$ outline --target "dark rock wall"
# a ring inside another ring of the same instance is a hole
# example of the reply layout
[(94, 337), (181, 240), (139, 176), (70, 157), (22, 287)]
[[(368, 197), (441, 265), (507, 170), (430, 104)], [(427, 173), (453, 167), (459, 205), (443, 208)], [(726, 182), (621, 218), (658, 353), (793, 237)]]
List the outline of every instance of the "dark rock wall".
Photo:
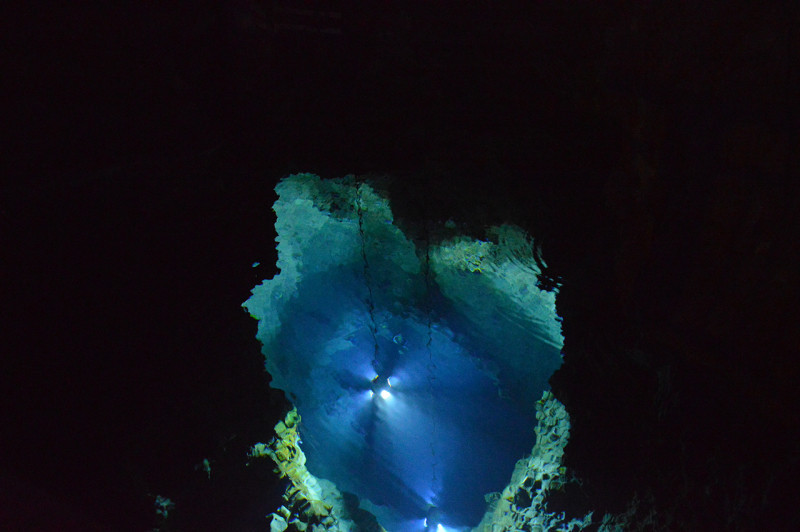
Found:
[[(260, 491), (235, 488), (247, 475), (232, 456), (282, 416), (280, 399), (269, 394), (245, 362), (229, 373), (220, 371), (240, 349), (256, 362), (258, 345), (240, 326), (240, 302), (255, 278), (271, 274), (243, 267), (252, 260), (272, 264), (271, 189), (278, 177), (299, 170), (324, 175), (388, 173), (394, 211), (403, 219), (461, 219), (477, 234), (488, 223), (515, 221), (539, 239), (552, 276), (564, 283), (558, 305), (564, 321), (566, 363), (551, 383), (575, 420), (566, 462), (586, 480), (569, 504), (620, 511), (634, 492), (652, 498), (671, 528), (787, 529), (797, 472), (798, 220), (797, 7), (781, 5), (564, 6), (558, 3), (477, 2), (469, 6), (390, 4), (367, 9), (347, 2), (238, 2), (221, 5), (29, 8), (1, 22), (12, 53), (6, 67), (5, 148), (0, 216), (7, 274), (2, 281), (9, 351), (3, 374), (15, 399), (4, 423), (3, 451), (18, 489), (3, 492), (36, 515), (39, 499), (59, 500), (40, 519), (101, 507), (90, 517), (106, 527), (143, 529), (120, 516), (146, 516), (149, 492), (183, 493), (192, 512), (207, 514), (183, 523), (228, 523), (241, 507), (258, 523)], [(211, 454), (228, 479), (208, 487), (185, 471)], [(253, 421), (261, 404), (269, 404), (267, 419)]]

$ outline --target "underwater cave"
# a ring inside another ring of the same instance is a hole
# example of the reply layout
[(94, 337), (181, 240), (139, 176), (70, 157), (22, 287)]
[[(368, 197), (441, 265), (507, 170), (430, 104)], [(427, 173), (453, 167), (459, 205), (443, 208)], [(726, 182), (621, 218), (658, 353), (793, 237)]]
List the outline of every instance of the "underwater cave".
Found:
[(430, 508), (437, 508), (444, 526), (455, 529), (476, 526), (486, 510), (485, 495), (504, 489), (518, 460), (530, 452), (535, 440), (536, 402), (548, 388), (548, 379), (561, 364), (563, 340), (555, 305), (556, 291), (538, 288), (541, 261), (530, 237), (514, 226), (490, 228), (484, 241), (457, 234), (454, 223), (410, 237), (395, 222), (388, 200), (365, 182), (351, 178), (324, 180), (310, 173), (288, 176), (276, 188), (279, 198), (275, 205), (279, 274), (257, 286), (244, 306), (259, 321), (258, 332), (273, 386), (284, 391), (303, 419), (300, 431), (310, 473), (333, 482), (342, 491), (355, 494), (386, 529), (399, 532), (421, 530)]

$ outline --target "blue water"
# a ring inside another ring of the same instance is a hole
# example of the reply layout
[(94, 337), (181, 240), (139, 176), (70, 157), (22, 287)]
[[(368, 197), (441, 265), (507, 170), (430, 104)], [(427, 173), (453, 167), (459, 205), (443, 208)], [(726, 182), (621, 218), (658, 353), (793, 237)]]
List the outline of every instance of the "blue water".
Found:
[(260, 320), (259, 333), (273, 385), (284, 390), (302, 417), (300, 429), (309, 472), (334, 482), (340, 490), (355, 494), (387, 530), (399, 532), (421, 530), (430, 506), (438, 507), (447, 529), (476, 526), (486, 509), (484, 494), (502, 490), (510, 479), (515, 462), (530, 452), (534, 442), (534, 405), (560, 361), (560, 331), (550, 299), (526, 298), (538, 290), (527, 266), (498, 261), (503, 266), (493, 273), (469, 270), (419, 250), (392, 224), (388, 204), (375, 199), (366, 216), (362, 210), (337, 210), (336, 216), (324, 210), (332, 186), (339, 201), (356, 190), (345, 182), (325, 182), (311, 176), (295, 176), (279, 187), (278, 220), (280, 275), (257, 288), (246, 306)]

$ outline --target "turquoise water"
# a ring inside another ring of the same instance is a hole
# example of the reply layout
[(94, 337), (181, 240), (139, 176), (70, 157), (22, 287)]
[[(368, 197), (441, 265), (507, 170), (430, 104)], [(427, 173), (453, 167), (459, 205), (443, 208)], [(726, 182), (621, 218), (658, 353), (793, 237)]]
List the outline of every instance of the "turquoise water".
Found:
[(504, 489), (517, 460), (529, 453), (534, 443), (535, 402), (547, 387), (547, 379), (560, 364), (561, 335), (554, 305), (555, 295), (536, 288), (536, 265), (526, 239), (508, 229), (492, 242), (459, 238), (434, 245), (415, 243), (394, 225), (389, 203), (364, 184), (343, 180), (322, 181), (314, 176), (302, 175), (287, 179), (277, 188), (280, 198), (276, 204), (280, 274), (257, 287), (245, 306), (259, 321), (259, 334), (273, 386), (284, 390), (303, 418), (301, 433), (310, 473), (334, 482), (341, 491), (355, 494), (389, 531), (420, 530), (431, 506), (439, 509), (443, 527), (459, 528), (477, 525), (486, 509), (484, 495)]

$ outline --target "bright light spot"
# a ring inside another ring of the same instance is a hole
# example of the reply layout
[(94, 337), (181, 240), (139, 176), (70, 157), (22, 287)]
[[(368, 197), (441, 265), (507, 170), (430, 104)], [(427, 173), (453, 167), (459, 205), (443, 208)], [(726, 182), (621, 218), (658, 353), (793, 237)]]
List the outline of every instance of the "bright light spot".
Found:
[(384, 389), (380, 391), (380, 396), (384, 399), (388, 399), (391, 397), (391, 393), (388, 390)]
[[(446, 532), (448, 531), (444, 528), (442, 524), (437, 524), (436, 527), (436, 532)], [(423, 523), (423, 527), (427, 529), (429, 525), (428, 524), (428, 517), (425, 517)]]
[(369, 390), (369, 396), (371, 399), (374, 395), (374, 392), (371, 390)]

